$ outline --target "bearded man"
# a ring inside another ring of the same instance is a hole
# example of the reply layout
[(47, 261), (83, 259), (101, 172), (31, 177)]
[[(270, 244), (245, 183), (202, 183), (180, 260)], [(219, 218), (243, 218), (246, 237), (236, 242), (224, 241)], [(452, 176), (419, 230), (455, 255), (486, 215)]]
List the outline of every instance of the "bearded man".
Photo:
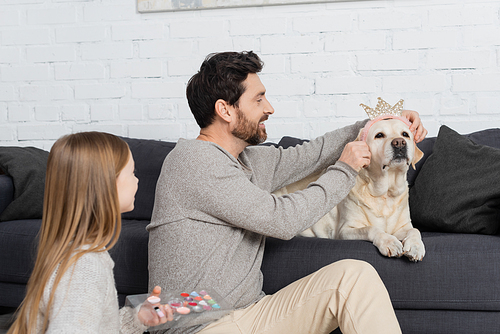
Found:
[[(168, 329), (167, 333), (195, 333), (212, 334), (235, 333), (329, 333), (339, 326), (344, 334), (356, 333), (385, 334), (401, 333), (389, 296), (375, 269), (365, 262), (350, 260), (339, 261), (293, 283), (273, 295), (265, 295), (262, 290), (263, 276), (260, 270), (266, 237), (289, 239), (311, 226), (341, 201), (354, 185), (359, 170), (370, 163), (370, 152), (365, 142), (354, 140), (367, 120), (326, 134), (302, 145), (286, 149), (260, 145), (267, 138), (265, 122), (275, 111), (266, 97), (266, 90), (258, 75), (264, 64), (254, 52), (224, 52), (208, 56), (187, 86), (187, 100), (200, 129), (198, 138), (191, 140), (181, 139), (166, 158), (157, 184), (155, 204), (150, 226), (149, 254), (150, 288), (159, 285), (166, 291), (195, 291), (203, 289), (217, 292), (230, 307), (228, 314), (213, 312), (214, 318), (207, 312), (202, 322), (186, 328)], [(272, 192), (322, 169), (328, 169), (320, 178), (303, 191), (280, 197), (274, 196)], [(426, 133), (416, 112), (406, 111), (402, 114), (413, 122), (412, 128), (422, 140)]]

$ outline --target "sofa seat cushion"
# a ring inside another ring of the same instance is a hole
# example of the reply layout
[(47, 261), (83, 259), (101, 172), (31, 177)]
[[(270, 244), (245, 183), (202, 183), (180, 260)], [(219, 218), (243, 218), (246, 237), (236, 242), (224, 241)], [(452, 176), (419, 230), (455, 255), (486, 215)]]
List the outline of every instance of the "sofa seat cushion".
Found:
[[(0, 283), (0, 295), (12, 293), (12, 307), (17, 307), (24, 297), (25, 288), (33, 268), (37, 250), (37, 237), (41, 224), (41, 219), (9, 221), (0, 223)], [(122, 305), (126, 295), (147, 293), (148, 285), (148, 233), (145, 228), (150, 221), (122, 220), (122, 229), (118, 243), (109, 252), (115, 263), (114, 269), (116, 286)], [(3, 291), (4, 286), (7, 290)]]
[(437, 334), (480, 333), (484, 334), (489, 333), (499, 333), (499, 327), (500, 312), (464, 311), (438, 310), (410, 310), (396, 309), (395, 312), (402, 330), (404, 334)]
[(118, 242), (109, 252), (115, 263), (114, 272), (116, 285), (120, 298), (127, 295), (141, 294), (148, 292), (148, 282), (149, 278), (148, 269), (148, 246), (149, 234), (146, 230), (146, 226), (150, 221), (138, 220), (122, 220), (122, 230)]
[(39, 231), (41, 223), (41, 219), (29, 219), (25, 220), (20, 220), (1, 222), (0, 227), (0, 282), (6, 282), (22, 284), (26, 284), (28, 280), (32, 270), (36, 256), (37, 244), (37, 235)]
[(303, 277), (333, 262), (344, 259), (357, 259), (366, 261), (374, 266), (385, 283), (396, 309), (426, 309), (500, 311), (500, 285), (498, 281), (500, 274), (500, 236), (427, 232), (422, 234), (426, 249), (426, 255), (421, 263), (412, 263), (406, 258), (388, 258), (381, 255), (374, 245), (366, 241), (335, 240), (300, 237), (296, 237), (289, 241), (278, 240), (271, 238), (267, 240), (262, 270), (264, 275), (264, 292), (271, 294), (294, 281)]

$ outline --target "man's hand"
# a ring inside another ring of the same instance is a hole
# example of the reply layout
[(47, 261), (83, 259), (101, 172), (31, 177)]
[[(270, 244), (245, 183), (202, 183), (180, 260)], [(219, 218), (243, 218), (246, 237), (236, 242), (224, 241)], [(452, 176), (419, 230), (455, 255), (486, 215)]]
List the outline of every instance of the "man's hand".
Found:
[(355, 141), (347, 144), (344, 149), (339, 159), (339, 160), (349, 165), (358, 172), (363, 168), (368, 166), (370, 163), (371, 153), (367, 144), (363, 141)]
[(424, 128), (418, 113), (416, 111), (408, 110), (403, 110), (402, 112), (402, 116), (408, 119), (413, 124), (410, 126), (410, 130), (414, 135), (415, 140), (417, 143), (422, 141), (425, 137), (427, 135), (428, 131)]

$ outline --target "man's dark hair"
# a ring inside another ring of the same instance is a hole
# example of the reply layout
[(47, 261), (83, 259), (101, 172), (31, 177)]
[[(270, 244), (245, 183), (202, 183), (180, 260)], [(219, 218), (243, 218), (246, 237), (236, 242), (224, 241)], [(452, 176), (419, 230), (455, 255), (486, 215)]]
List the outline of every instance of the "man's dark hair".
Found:
[(247, 77), (249, 73), (257, 73), (262, 70), (263, 64), (258, 55), (251, 51), (245, 52), (229, 52), (215, 53), (208, 55), (202, 64), (198, 73), (192, 76), (188, 83), (186, 91), (189, 106), (200, 128), (204, 128), (208, 126), (213, 122), (215, 115), (215, 104), (217, 100), (221, 99), (227, 102), (229, 105), (238, 107), (239, 100), (245, 89), (243, 82)]

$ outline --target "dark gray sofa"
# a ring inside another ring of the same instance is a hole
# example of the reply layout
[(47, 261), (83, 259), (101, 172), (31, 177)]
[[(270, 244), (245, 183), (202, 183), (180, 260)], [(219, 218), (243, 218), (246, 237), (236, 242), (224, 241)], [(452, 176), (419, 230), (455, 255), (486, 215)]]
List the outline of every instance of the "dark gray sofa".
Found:
[[(287, 241), (268, 238), (262, 268), (264, 276), (264, 291), (270, 295), (290, 283), (332, 262), (347, 258), (365, 260), (376, 268), (386, 285), (392, 300), (404, 334), (441, 334), (500, 333), (500, 236), (497, 231), (490, 235), (474, 233), (452, 233), (434, 230), (424, 223), (422, 233), (427, 252), (423, 261), (418, 263), (409, 262), (406, 258), (385, 258), (370, 242), (333, 240), (297, 237)], [(166, 142), (124, 138), (129, 144), (136, 162), (136, 174), (140, 180), (135, 210), (123, 215), (123, 226), (119, 243), (110, 251), (115, 263), (115, 277), (121, 305), (126, 295), (145, 293), (148, 285), (147, 254), (148, 234), (145, 228), (149, 221), (154, 199), (154, 190), (163, 159), (176, 144)], [(41, 220), (32, 218), (0, 221), (0, 311), (11, 312), (23, 299), (24, 291), (32, 266), (35, 249), (35, 241)], [(500, 148), (500, 129), (490, 129), (464, 136), (476, 143)], [(0, 212), (15, 198), (12, 177), (0, 174)], [(417, 170), (409, 172), (408, 179), (411, 187), (416, 181), (419, 173), (431, 155), (436, 138), (426, 138), (419, 146), (425, 152), (425, 157), (417, 166)], [(302, 140), (285, 136), (278, 144), (285, 147), (301, 144)], [(491, 187), (500, 188), (499, 178), (491, 181)], [(500, 218), (500, 207), (495, 207), (498, 212)], [(477, 175), (478, 179), (487, 176)]]

